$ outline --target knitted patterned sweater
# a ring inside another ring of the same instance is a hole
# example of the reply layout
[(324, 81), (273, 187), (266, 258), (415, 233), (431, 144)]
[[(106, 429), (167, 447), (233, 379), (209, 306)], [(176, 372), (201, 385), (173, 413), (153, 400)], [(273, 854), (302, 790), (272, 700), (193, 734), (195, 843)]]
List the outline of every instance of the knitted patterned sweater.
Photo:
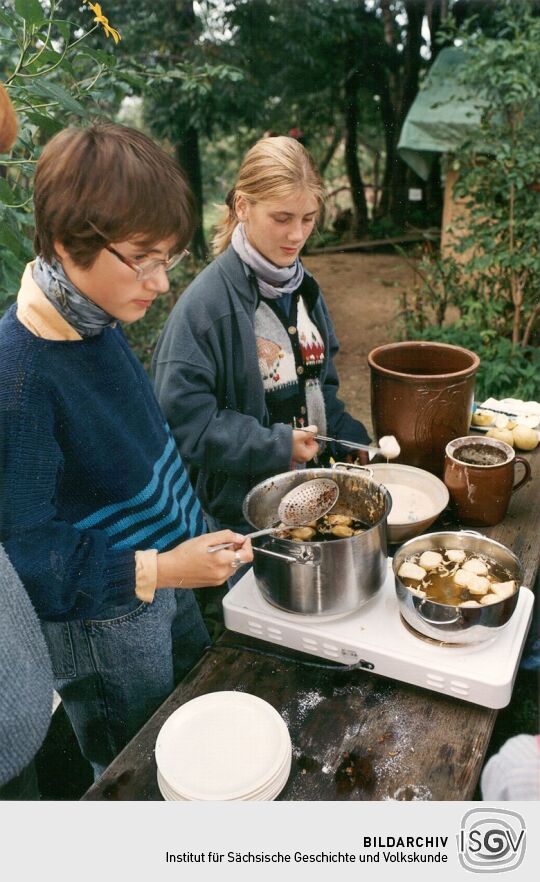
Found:
[(44, 339), (31, 333), (18, 319), (13, 306), (0, 322), (0, 538), (41, 618), (60, 621), (94, 616), (104, 605), (132, 600), (135, 588), (135, 551), (152, 548), (164, 551), (204, 531), (202, 512), (144, 370), (131, 351), (120, 328), (111, 326), (95, 337), (66, 341)]

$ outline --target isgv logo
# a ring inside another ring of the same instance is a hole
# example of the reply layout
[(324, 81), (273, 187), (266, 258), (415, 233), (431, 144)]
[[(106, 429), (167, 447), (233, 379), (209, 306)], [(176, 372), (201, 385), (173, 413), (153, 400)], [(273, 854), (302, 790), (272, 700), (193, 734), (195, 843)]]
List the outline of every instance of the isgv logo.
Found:
[(458, 850), (460, 863), (468, 871), (482, 873), (494, 873), (512, 870), (520, 865), (524, 857), (526, 846), (526, 827), (523, 817), (515, 811), (497, 808), (481, 808), (471, 810), (464, 815), (458, 837)]

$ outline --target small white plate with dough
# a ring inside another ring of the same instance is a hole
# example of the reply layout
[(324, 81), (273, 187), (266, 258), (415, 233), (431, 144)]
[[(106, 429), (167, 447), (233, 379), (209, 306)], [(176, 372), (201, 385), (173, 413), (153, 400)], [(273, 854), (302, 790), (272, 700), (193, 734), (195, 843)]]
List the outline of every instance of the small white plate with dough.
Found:
[[(538, 430), (540, 429), (540, 402), (507, 398), (500, 400), (490, 398), (481, 404), (476, 405), (474, 412), (471, 418), (471, 428), (478, 431), (486, 432), (491, 428), (497, 428), (502, 429), (506, 428), (509, 421), (519, 425)], [(485, 414), (485, 423), (477, 426), (474, 421), (476, 415)]]

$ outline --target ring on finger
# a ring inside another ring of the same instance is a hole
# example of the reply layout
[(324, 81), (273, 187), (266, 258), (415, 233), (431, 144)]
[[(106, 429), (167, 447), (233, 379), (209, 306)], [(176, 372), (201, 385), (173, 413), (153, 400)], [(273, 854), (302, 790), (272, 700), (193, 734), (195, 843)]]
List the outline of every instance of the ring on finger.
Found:
[(243, 562), (238, 552), (235, 552), (233, 560), (231, 561), (231, 565), (232, 569), (236, 569), (240, 567), (241, 566)]

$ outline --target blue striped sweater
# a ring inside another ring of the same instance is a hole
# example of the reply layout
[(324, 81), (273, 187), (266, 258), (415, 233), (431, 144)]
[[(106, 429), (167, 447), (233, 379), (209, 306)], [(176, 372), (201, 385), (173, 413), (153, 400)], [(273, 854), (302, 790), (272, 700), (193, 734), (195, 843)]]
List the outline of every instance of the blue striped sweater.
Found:
[(131, 351), (120, 328), (107, 328), (100, 335), (78, 341), (55, 341), (37, 337), (20, 323), (12, 306), (0, 323), (0, 537), (41, 618), (60, 621), (94, 616), (106, 605), (133, 599), (135, 587), (135, 550), (155, 548), (162, 552), (204, 531), (203, 514), (144, 370)]

